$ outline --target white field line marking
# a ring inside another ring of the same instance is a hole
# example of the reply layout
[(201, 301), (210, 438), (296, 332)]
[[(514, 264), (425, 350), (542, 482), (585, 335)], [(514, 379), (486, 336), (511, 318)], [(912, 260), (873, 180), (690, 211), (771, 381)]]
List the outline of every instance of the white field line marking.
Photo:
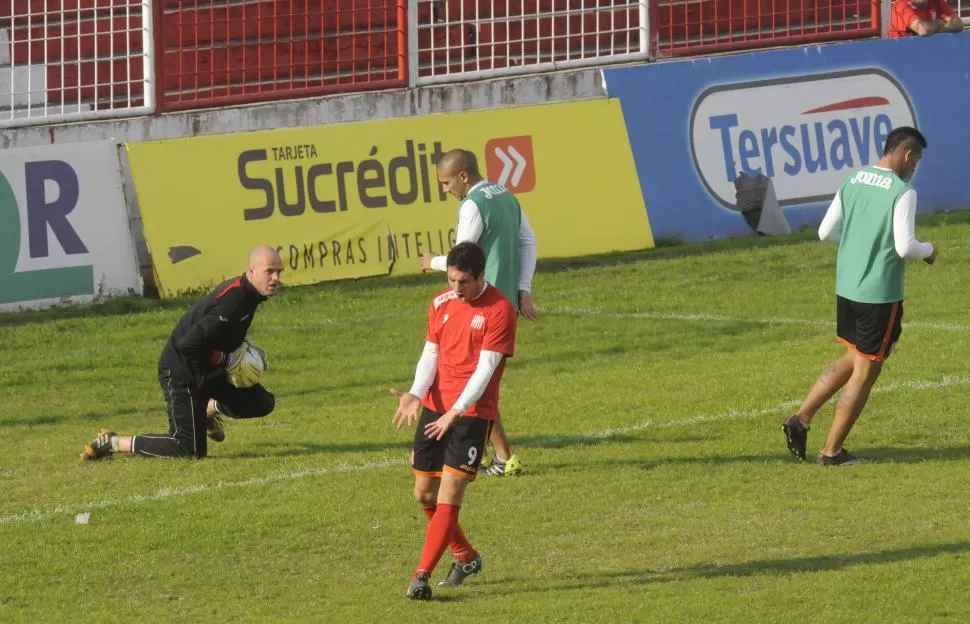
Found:
[[(551, 314), (603, 316), (623, 318), (640, 318), (656, 320), (667, 320), (693, 322), (714, 322), (723, 323), (727, 322), (769, 324), (781, 324), (804, 325), (835, 327), (835, 320), (813, 319), (782, 317), (749, 317), (707, 314), (691, 314), (643, 311), (619, 312), (593, 308), (557, 308), (553, 307), (545, 310), (539, 309), (540, 315), (544, 311)], [(970, 331), (970, 325), (965, 324), (913, 321), (906, 321), (904, 316), (903, 328), (923, 328), (962, 331)]]
[[(599, 440), (653, 428), (668, 428), (715, 422), (723, 422), (750, 419), (757, 417), (786, 411), (799, 406), (801, 402), (796, 400), (789, 400), (772, 407), (747, 410), (732, 410), (724, 413), (712, 415), (701, 415), (679, 420), (655, 422), (649, 421), (606, 429), (599, 432), (589, 433), (581, 437), (593, 440)], [(930, 380), (902, 382), (875, 387), (872, 392), (876, 394), (888, 393), (903, 390), (917, 390), (940, 389), (956, 386), (970, 384), (970, 376), (947, 376), (938, 381)], [(549, 438), (551, 442), (557, 438)]]
[(93, 509), (100, 509), (127, 504), (161, 500), (178, 496), (227, 488), (258, 486), (304, 478), (344, 472), (361, 472), (374, 469), (407, 464), (405, 459), (385, 459), (353, 464), (340, 464), (330, 467), (315, 468), (236, 481), (225, 481), (174, 488), (163, 488), (149, 494), (138, 494), (116, 499), (105, 499), (71, 505), (59, 506), (46, 510), (30, 510), (17, 514), (0, 517), (0, 524), (27, 520), (32, 521), (41, 520), (57, 514), (74, 514)]
[[(35, 509), (0, 517), (0, 525), (20, 521), (37, 521), (61, 514), (73, 515), (91, 510), (130, 504), (162, 500), (178, 496), (227, 488), (259, 486), (305, 478), (345, 472), (360, 472), (407, 464), (402, 458), (377, 460), (352, 464), (340, 464), (330, 467), (314, 468), (236, 481), (225, 481), (174, 488), (164, 488), (149, 494), (138, 494), (116, 499), (108, 499), (55, 507), (48, 509)], [(785, 411), (798, 405), (799, 401), (785, 401), (772, 407), (743, 410), (731, 410), (720, 414), (700, 415), (678, 420), (657, 422), (649, 421), (611, 428), (578, 436), (592, 442), (652, 428), (662, 429), (706, 423), (735, 421), (749, 419)], [(970, 384), (970, 376), (946, 376), (939, 380), (922, 380), (896, 383), (874, 388), (873, 393), (888, 393), (903, 390), (930, 390)], [(539, 439), (539, 443), (550, 444), (574, 440), (577, 436), (554, 436)]]

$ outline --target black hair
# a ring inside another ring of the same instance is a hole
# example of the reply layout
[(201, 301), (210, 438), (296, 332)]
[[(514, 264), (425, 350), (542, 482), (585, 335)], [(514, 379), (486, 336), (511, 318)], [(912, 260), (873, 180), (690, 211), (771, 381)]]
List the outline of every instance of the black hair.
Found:
[(895, 128), (891, 131), (886, 140), (883, 156), (891, 154), (899, 147), (907, 143), (914, 142), (918, 143), (922, 149), (926, 149), (927, 145), (926, 139), (916, 128), (905, 126)]
[(467, 241), (458, 244), (450, 250), (447, 256), (446, 263), (448, 267), (453, 267), (462, 272), (470, 272), (476, 279), (482, 276), (485, 267), (486, 259), (483, 251), (477, 244)]

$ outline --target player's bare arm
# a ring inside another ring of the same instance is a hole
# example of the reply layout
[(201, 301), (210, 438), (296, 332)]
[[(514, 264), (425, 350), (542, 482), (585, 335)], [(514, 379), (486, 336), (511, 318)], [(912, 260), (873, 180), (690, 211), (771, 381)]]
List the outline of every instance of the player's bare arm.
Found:
[(411, 427), (417, 419), (421, 410), (422, 403), (420, 398), (407, 392), (403, 392), (394, 388), (390, 388), (389, 391), (391, 395), (399, 398), (399, 405), (393, 417), (392, 422), (398, 430), (406, 423), (408, 427)]
[(942, 15), (937, 18), (937, 32), (961, 32), (964, 28), (963, 20), (960, 16), (953, 12), (948, 15)]
[(924, 21), (917, 18), (912, 21), (909, 28), (918, 35), (921, 36), (928, 36), (938, 32), (940, 25), (940, 21)]

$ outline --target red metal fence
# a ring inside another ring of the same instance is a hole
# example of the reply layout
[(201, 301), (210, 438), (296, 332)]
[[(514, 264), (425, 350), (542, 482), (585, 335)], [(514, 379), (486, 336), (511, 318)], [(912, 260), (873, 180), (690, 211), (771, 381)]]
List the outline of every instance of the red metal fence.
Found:
[(428, 83), (473, 78), (477, 75), (492, 76), (565, 67), (648, 58), (647, 0), (417, 0), (416, 16), (418, 83)]
[[(37, 0), (0, 0), (0, 126), (266, 102), (343, 92), (385, 89), (587, 65), (878, 36), (880, 29), (879, 0)], [(970, 0), (957, 0), (960, 11), (970, 14)]]
[(0, 127), (39, 121), (46, 123), (151, 112), (150, 102), (153, 98), (149, 79), (151, 46), (150, 0), (0, 0)]
[(407, 12), (404, 0), (155, 0), (155, 15), (157, 50), (155, 65), (159, 87), (158, 107), (160, 111), (251, 103), (335, 93), (407, 86), (406, 34)]
[(796, 45), (838, 40), (880, 36), (880, 0), (652, 0), (654, 4), (651, 11), (652, 23), (658, 56), (686, 56), (774, 46)]

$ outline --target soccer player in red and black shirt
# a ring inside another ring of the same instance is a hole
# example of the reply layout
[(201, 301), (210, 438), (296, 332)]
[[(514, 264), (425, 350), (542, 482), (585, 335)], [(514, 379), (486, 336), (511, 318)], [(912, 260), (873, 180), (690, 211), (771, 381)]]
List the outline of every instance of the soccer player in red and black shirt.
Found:
[(275, 397), (259, 383), (240, 384), (233, 382), (246, 366), (243, 355), (247, 347), (246, 336), (259, 305), (278, 291), (282, 269), (281, 258), (275, 249), (262, 244), (251, 252), (247, 272), (222, 284), (190, 308), (179, 320), (161, 354), (158, 366), (158, 379), (166, 399), (169, 418), (169, 432), (122, 437), (107, 429), (102, 429), (97, 438), (87, 445), (81, 455), (83, 459), (98, 460), (119, 452), (148, 456), (200, 458), (207, 456), (207, 437), (219, 442), (225, 438), (220, 419), (221, 414), (232, 418), (250, 418), (267, 416), (275, 407)]
[(455, 246), (447, 256), (447, 274), (450, 288), (434, 297), (430, 307), (425, 348), (417, 365), (412, 389), (406, 393), (391, 388), (391, 393), (399, 398), (399, 406), (392, 420), (397, 428), (418, 421), (413, 444), (411, 462), (415, 478), (414, 494), (429, 520), (422, 554), (407, 591), (408, 599), (431, 599), (430, 576), (449, 544), (457, 560), (440, 586), (458, 586), (470, 575), (482, 570), (482, 559), (469, 542), (459, 526), (458, 518), (465, 488), (475, 479), (492, 423), (498, 416), (499, 387), (507, 357), (513, 356), (516, 328), (516, 310), (505, 296), (484, 279), (485, 255), (476, 243), (464, 242)]

